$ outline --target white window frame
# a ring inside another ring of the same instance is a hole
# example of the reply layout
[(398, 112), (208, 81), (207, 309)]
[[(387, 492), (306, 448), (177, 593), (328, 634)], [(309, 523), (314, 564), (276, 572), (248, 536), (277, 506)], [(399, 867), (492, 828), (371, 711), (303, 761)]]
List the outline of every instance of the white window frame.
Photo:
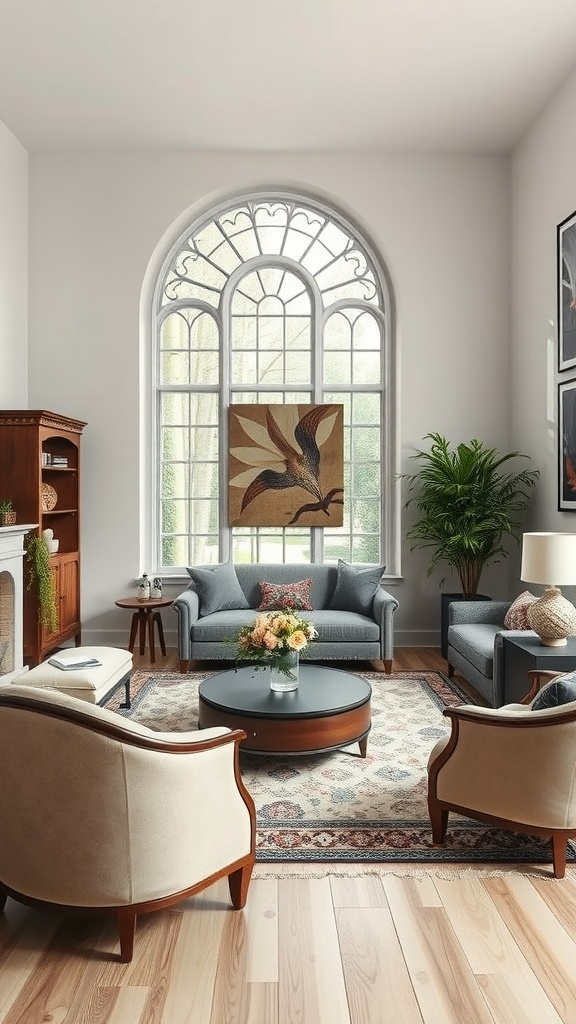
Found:
[[(218, 322), (222, 351), (219, 397), (221, 443), (219, 465), (220, 497), (220, 557), (225, 561), (231, 554), (231, 530), (227, 523), (228, 486), (227, 473), (228, 428), (226, 402), (230, 392), (229, 367), (229, 317), (220, 316), (237, 282), (259, 265), (268, 267), (274, 264), (292, 269), (307, 281), (313, 297), (313, 308), (322, 311), (319, 317), (312, 316), (312, 358), (315, 369), (310, 389), (313, 402), (320, 401), (322, 391), (338, 391), (338, 385), (329, 386), (323, 383), (323, 331), (326, 320), (339, 308), (368, 307), (382, 323), (382, 375), (380, 392), (382, 396), (382, 456), (380, 466), (381, 508), (381, 560), (386, 563), (385, 579), (389, 582), (400, 579), (400, 508), (396, 334), (393, 296), (386, 267), (366, 232), (335, 206), (312, 194), (279, 188), (235, 193), (215, 206), (208, 207), (181, 230), (167, 251), (155, 278), (143, 333), (142, 366), (143, 397), (141, 431), (142, 526), (140, 571), (155, 566), (158, 573), (161, 565), (159, 467), (160, 387), (159, 358), (159, 325), (169, 309), (161, 309), (161, 296), (169, 268), (186, 240), (227, 211), (246, 202), (267, 203), (282, 202), (299, 203), (316, 210), (354, 238), (369, 260), (379, 289), (380, 306), (368, 306), (349, 298), (343, 298), (324, 309), (316, 283), (310, 272), (289, 257), (265, 254), (245, 262), (231, 273), (222, 290), (222, 299), (218, 308), (194, 298), (194, 305), (205, 308)], [(311, 562), (321, 561), (323, 527), (311, 528)], [(187, 578), (181, 570), (165, 568), (162, 573), (165, 580)], [(348, 392), (367, 390), (361, 385), (345, 384), (341, 390)], [(189, 300), (183, 299), (180, 305), (190, 306)], [(293, 390), (306, 390), (302, 385)], [(248, 383), (244, 390), (253, 390)]]

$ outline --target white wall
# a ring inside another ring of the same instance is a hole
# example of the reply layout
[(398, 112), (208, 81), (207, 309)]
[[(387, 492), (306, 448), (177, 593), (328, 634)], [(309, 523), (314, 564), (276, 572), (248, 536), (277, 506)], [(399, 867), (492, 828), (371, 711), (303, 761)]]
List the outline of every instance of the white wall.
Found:
[[(512, 203), (511, 208), (512, 308), (511, 381), (511, 433), (513, 444), (533, 453), (542, 473), (531, 527), (537, 530), (571, 532), (576, 530), (575, 513), (558, 512), (557, 448), (557, 382), (576, 376), (573, 372), (557, 373), (556, 328), (556, 226), (576, 209), (576, 140), (571, 131), (576, 103), (576, 72), (566, 82), (542, 113), (515, 151), (511, 164)], [(574, 601), (576, 591), (566, 590), (567, 595)]]
[(0, 408), (26, 408), (28, 395), (28, 158), (26, 151), (4, 124), (0, 120)]
[[(477, 436), (496, 447), (509, 445), (509, 178), (506, 158), (449, 158), (276, 154), (185, 153), (125, 155), (41, 155), (30, 157), (30, 405), (50, 408), (88, 421), (84, 439), (83, 505), (83, 634), (85, 642), (125, 643), (129, 621), (112, 603), (132, 590), (134, 578), (144, 566), (139, 565), (139, 384), (138, 377), (139, 303), (146, 269), (161, 238), (186, 209), (205, 205), (207, 196), (254, 186), (291, 184), (329, 197), (368, 232), (387, 265), (395, 296), (398, 333), (401, 469), (411, 469), (407, 458), (428, 431), (437, 430), (458, 441)], [(439, 622), (438, 577), (427, 580), (425, 554), (403, 555), (403, 579), (393, 588), (401, 604), (397, 620), (397, 643), (437, 642)], [(506, 565), (487, 571), (481, 586), (498, 597), (508, 593)], [(170, 612), (164, 614), (166, 627), (175, 626)]]

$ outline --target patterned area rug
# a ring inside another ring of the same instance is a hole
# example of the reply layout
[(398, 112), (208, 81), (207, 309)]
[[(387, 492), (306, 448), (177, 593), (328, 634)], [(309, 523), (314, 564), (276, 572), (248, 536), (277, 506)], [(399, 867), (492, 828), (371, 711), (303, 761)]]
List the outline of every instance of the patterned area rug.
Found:
[[(258, 824), (257, 857), (258, 862), (452, 863), (457, 862), (485, 862), (548, 863), (552, 859), (549, 841), (497, 829), (454, 814), (450, 816), (446, 845), (442, 848), (433, 847), (427, 809), (427, 760), (435, 742), (449, 732), (449, 724), (442, 714), (443, 707), (471, 702), (468, 696), (442, 674), (433, 672), (400, 672), (390, 676), (379, 673), (363, 672), (372, 685), (372, 724), (366, 759), (360, 758), (357, 745), (327, 754), (284, 757), (241, 755), (241, 769), (244, 780), (256, 803)], [(197, 684), (210, 673), (182, 674), (138, 671), (133, 673), (133, 699), (131, 712), (120, 712), (149, 727), (163, 731), (185, 731), (197, 727)], [(576, 861), (576, 849), (572, 843), (568, 859)]]

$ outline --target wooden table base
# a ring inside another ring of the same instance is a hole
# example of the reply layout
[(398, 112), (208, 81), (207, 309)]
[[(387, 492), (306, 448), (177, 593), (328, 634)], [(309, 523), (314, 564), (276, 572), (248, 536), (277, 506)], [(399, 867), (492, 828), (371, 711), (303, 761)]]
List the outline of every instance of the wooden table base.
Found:
[(158, 636), (162, 655), (166, 656), (166, 650), (161, 616), (159, 612), (155, 612), (149, 608), (142, 608), (133, 613), (128, 650), (133, 654), (138, 628), (139, 630), (139, 651), (140, 655), (144, 655), (145, 649), (146, 636), (148, 633), (148, 639), (151, 663), (155, 663), (155, 654), (154, 623), (157, 626)]
[(147, 636), (151, 663), (155, 663), (155, 650), (154, 627), (156, 625), (161, 652), (165, 657), (166, 649), (162, 621), (159, 608), (171, 606), (172, 600), (166, 598), (141, 602), (132, 598), (126, 598), (115, 601), (116, 606), (133, 611), (128, 648), (129, 652), (133, 653), (137, 635), (139, 635), (139, 652), (142, 656), (145, 652), (146, 640)]

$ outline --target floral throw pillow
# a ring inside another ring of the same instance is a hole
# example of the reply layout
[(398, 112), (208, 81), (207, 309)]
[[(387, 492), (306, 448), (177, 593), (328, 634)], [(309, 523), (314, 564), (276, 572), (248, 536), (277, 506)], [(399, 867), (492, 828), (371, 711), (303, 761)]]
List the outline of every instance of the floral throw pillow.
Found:
[(516, 598), (508, 610), (504, 618), (504, 628), (512, 630), (529, 630), (532, 628), (528, 619), (528, 609), (538, 598), (527, 590)]
[(312, 583), (312, 578), (297, 582), (285, 584), (277, 584), (269, 582), (261, 581), (260, 585), (262, 601), (257, 611), (287, 610), (302, 611), (312, 611), (313, 607), (310, 602), (310, 590)]

